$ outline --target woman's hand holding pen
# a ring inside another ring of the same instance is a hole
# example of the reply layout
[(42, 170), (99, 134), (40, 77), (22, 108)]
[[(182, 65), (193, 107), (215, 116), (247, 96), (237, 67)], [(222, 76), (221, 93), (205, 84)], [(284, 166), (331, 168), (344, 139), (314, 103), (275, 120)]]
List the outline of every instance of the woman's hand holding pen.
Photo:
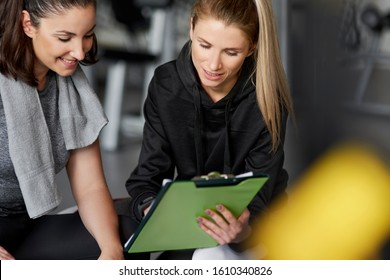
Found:
[(232, 243), (238, 243), (246, 239), (249, 235), (251, 229), (249, 225), (249, 219), (250, 213), (248, 209), (245, 209), (241, 215), (237, 218), (225, 207), (218, 204), (216, 208), (217, 212), (207, 208), (205, 212), (212, 220), (202, 217), (198, 217), (198, 223), (201, 229), (207, 233), (221, 245)]

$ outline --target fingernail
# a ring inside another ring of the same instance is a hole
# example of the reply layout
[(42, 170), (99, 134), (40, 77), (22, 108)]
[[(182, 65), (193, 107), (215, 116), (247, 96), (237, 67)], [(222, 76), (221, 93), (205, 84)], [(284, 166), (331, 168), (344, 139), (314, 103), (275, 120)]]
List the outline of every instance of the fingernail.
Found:
[(211, 211), (208, 209), (206, 211), (205, 209), (205, 213), (208, 215), (211, 215)]
[(219, 205), (216, 205), (216, 209), (219, 211), (223, 210), (223, 206), (221, 204), (217, 204)]
[(202, 218), (198, 217), (197, 220), (198, 223), (201, 223), (202, 222)]

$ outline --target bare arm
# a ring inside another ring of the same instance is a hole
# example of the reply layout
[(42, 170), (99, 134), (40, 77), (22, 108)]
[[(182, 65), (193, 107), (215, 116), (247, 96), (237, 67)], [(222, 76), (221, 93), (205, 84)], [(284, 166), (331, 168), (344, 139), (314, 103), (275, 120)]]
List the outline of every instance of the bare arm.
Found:
[(1, 246), (0, 247), (0, 260), (14, 260), (14, 258), (6, 249)]
[(99, 259), (123, 259), (123, 250), (119, 236), (117, 215), (114, 208), (113, 202), (106, 183), (103, 170), (100, 152), (99, 142), (98, 141), (85, 148), (71, 151), (70, 158), (67, 166), (67, 170), (74, 197), (78, 207), (81, 218), (86, 228), (90, 232), (97, 242), (101, 250), (101, 254)]

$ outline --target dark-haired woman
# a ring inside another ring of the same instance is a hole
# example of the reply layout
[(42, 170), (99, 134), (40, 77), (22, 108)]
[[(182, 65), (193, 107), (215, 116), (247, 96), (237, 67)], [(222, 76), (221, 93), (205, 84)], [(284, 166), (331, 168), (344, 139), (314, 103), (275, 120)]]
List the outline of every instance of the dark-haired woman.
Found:
[[(118, 228), (118, 219), (103, 173), (98, 136), (107, 121), (97, 97), (89, 85), (79, 65), (96, 63), (96, 38), (94, 33), (96, 12), (96, 0), (0, 0), (0, 214), (0, 259), (124, 259), (123, 249)], [(78, 209), (77, 213), (65, 215), (48, 215), (61, 203), (61, 195), (55, 183), (55, 175), (65, 167)]]

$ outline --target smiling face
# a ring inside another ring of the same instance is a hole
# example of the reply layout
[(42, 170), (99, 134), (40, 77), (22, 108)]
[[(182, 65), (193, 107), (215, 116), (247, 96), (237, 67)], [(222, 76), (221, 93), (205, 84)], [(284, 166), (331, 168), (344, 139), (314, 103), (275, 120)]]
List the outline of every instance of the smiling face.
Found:
[(243, 31), (234, 25), (227, 26), (224, 22), (211, 18), (203, 18), (198, 20), (195, 26), (191, 25), (190, 35), (192, 42), (192, 59), (200, 80), (202, 86), (214, 102), (218, 101), (228, 94), (238, 79), (240, 71), (246, 57), (251, 55), (253, 49)]
[(49, 69), (57, 73), (62, 76), (67, 76), (72, 75), (75, 71), (79, 62), (84, 59), (85, 55), (92, 47), (96, 16), (94, 6), (90, 5), (85, 8), (76, 7), (69, 9), (58, 15), (54, 15), (41, 19), (39, 26), (33, 26), (30, 19), (28, 12), (23, 11), (23, 25), (26, 35), (31, 38), (36, 57), (35, 68), (35, 75), (39, 82), (44, 81), (46, 75)]

